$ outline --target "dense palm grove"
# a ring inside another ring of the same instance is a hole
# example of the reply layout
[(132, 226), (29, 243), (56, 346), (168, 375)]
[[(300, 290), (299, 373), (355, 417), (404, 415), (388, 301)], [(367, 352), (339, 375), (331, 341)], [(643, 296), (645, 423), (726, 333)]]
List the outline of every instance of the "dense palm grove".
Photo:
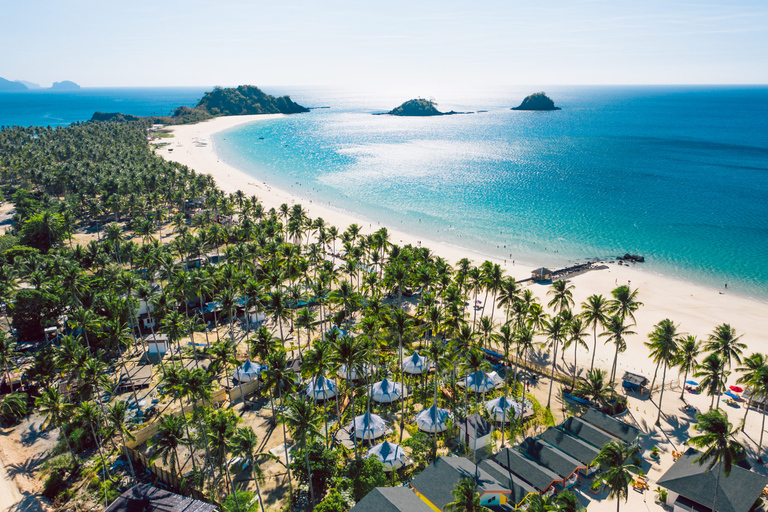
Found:
[[(211, 396), (223, 386), (232, 387), (231, 374), (248, 357), (265, 365), (258, 394), (269, 406), (279, 435), (296, 444), (288, 476), (293, 509), (346, 510), (375, 486), (391, 484), (422, 466), (447, 447), (447, 440), (418, 433), (412, 424), (417, 407), (447, 406), (455, 419), (477, 411), (485, 396), (457, 389), (462, 376), (491, 368), (482, 348), (503, 354), (504, 395), (526, 398), (518, 373), (540, 371), (529, 359), (542, 348), (555, 360), (574, 354), (570, 375), (551, 365), (547, 404), (530, 420), (550, 423), (554, 383), (612, 413), (624, 406), (614, 389), (618, 356), (626, 347), (640, 303), (636, 291), (621, 285), (607, 298), (594, 295), (576, 308), (571, 285), (559, 280), (551, 285), (546, 305), (490, 261), (476, 267), (463, 259), (454, 267), (425, 248), (393, 245), (385, 228), (366, 236), (356, 224), (341, 231), (319, 219), (310, 219), (300, 204), (267, 211), (256, 197), (223, 194), (209, 177), (155, 156), (147, 145), (147, 124), (89, 122), (64, 128), (7, 128), (0, 131), (0, 168), (3, 196), (15, 206), (12, 230), (0, 238), (0, 303), (6, 304), (0, 338), (0, 361), (9, 391), (0, 407), (5, 422), (12, 423), (36, 411), (61, 433), (56, 457), (47, 462), (45, 493), (60, 504), (74, 498), (72, 484), (84, 481), (93, 502), (107, 503), (144, 473), (125, 455), (135, 432), (151, 420), (160, 426), (150, 442), (153, 457), (182, 479), (181, 493), (196, 490), (230, 510), (252, 510), (259, 505), (247, 492), (233, 492), (233, 474), (248, 467), (259, 488), (259, 439), (229, 403), (211, 403)], [(680, 334), (672, 320), (662, 320), (646, 342), (664, 383), (669, 367), (702, 378), (702, 387), (714, 396), (723, 389), (732, 363), (742, 364), (743, 381), (768, 392), (768, 368), (759, 353), (741, 361), (742, 344), (728, 325), (718, 326), (704, 348), (711, 353), (699, 364), (700, 342)], [(417, 465), (389, 475), (355, 443), (351, 454), (332, 442), (338, 426), (373, 408), (397, 420), (394, 438), (407, 446)], [(155, 366), (161, 397), (174, 411), (188, 406), (187, 415), (159, 414), (130, 408), (140, 401), (134, 390), (115, 397), (117, 377), (136, 353), (144, 357), (146, 331), (166, 334), (175, 352)], [(383, 378), (406, 384), (409, 398), (385, 406), (371, 404), (369, 385)], [(415, 346), (437, 367), (433, 374), (418, 379), (404, 374), (401, 361)], [(328, 377), (341, 383), (336, 401), (317, 402), (301, 390)], [(501, 444), (522, 434), (527, 426), (512, 416), (501, 424)], [(594, 367), (594, 354), (605, 345), (614, 359), (610, 373)], [(577, 377), (577, 348), (590, 349), (593, 358), (583, 378)], [(245, 311), (264, 312), (266, 323), (252, 324)], [(304, 384), (299, 386), (290, 365), (298, 357)], [(207, 325), (203, 313), (214, 302), (214, 320)], [(57, 325), (57, 338), (50, 341), (44, 329)], [(84, 233), (94, 234), (97, 239), (78, 244)], [(11, 376), (17, 371), (24, 375), (20, 384)], [(150, 321), (142, 326), (141, 307)]]

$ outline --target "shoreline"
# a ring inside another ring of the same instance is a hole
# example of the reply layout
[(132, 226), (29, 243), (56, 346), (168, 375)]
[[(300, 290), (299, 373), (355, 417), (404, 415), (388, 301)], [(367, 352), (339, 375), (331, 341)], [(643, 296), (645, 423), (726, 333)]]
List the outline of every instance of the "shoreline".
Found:
[[(727, 323), (736, 329), (737, 334), (744, 334), (742, 341), (748, 345), (744, 357), (753, 352), (765, 352), (768, 345), (768, 334), (763, 327), (768, 314), (768, 304), (757, 299), (732, 294), (726, 290), (718, 290), (638, 268), (634, 265), (620, 265), (607, 263), (608, 269), (587, 272), (568, 279), (575, 287), (573, 296), (576, 308), (591, 294), (601, 294), (609, 299), (612, 288), (625, 283), (639, 290), (639, 300), (644, 303), (636, 315), (635, 335), (627, 338), (627, 350), (619, 360), (617, 372), (626, 370), (644, 374), (651, 379), (656, 366), (650, 361), (644, 344), (654, 325), (666, 317), (672, 319), (683, 333), (696, 335), (703, 341), (718, 324)], [(534, 267), (487, 255), (481, 252), (413, 235), (386, 222), (374, 222), (354, 213), (302, 198), (249, 175), (221, 160), (215, 151), (211, 135), (245, 124), (284, 116), (277, 114), (221, 117), (195, 124), (168, 127), (175, 137), (161, 140), (172, 144), (156, 151), (164, 158), (187, 166), (199, 173), (212, 175), (220, 188), (229, 194), (241, 189), (247, 196), (255, 195), (260, 198), (266, 209), (278, 208), (280, 204), (301, 203), (311, 218), (322, 217), (326, 222), (343, 230), (352, 223), (360, 225), (362, 234), (369, 234), (383, 227), (388, 228), (391, 243), (419, 245), (429, 248), (433, 254), (445, 258), (451, 265), (465, 256), (477, 265), (487, 260), (500, 265), (506, 274), (520, 280), (529, 277)], [(612, 347), (603, 347), (603, 339), (598, 339), (596, 366), (605, 368), (612, 363), (613, 354)], [(526, 283), (523, 287), (530, 287), (545, 306), (548, 301), (547, 294), (548, 286)], [(578, 358), (583, 363), (591, 359), (593, 338), (591, 331), (586, 340), (591, 350), (578, 349)], [(572, 364), (574, 350), (570, 350), (566, 360)], [(678, 378), (673, 370), (668, 380)]]

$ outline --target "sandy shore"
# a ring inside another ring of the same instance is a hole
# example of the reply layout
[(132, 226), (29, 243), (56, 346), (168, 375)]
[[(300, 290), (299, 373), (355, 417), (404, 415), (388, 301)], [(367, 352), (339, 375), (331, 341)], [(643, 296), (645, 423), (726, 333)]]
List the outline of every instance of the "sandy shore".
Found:
[[(637, 325), (633, 330), (638, 334), (627, 338), (628, 350), (619, 357), (619, 369), (639, 372), (651, 379), (655, 366), (649, 359), (644, 343), (654, 324), (667, 317), (680, 325), (680, 331), (705, 339), (715, 326), (726, 322), (744, 335), (742, 339), (748, 346), (747, 353), (768, 351), (768, 332), (765, 327), (768, 316), (768, 304), (722, 291), (715, 290), (644, 271), (640, 266), (621, 266), (611, 263), (608, 270), (590, 272), (570, 279), (575, 286), (574, 297), (577, 305), (594, 293), (609, 297), (616, 285), (631, 283), (631, 287), (639, 289), (639, 300), (645, 304), (636, 315)], [(477, 264), (487, 259), (501, 264), (507, 274), (519, 279), (530, 277), (531, 267), (516, 265), (461, 248), (410, 235), (400, 226), (388, 225), (385, 220), (377, 221), (364, 219), (325, 205), (314, 204), (248, 175), (220, 160), (211, 141), (212, 134), (243, 124), (277, 117), (278, 116), (238, 116), (218, 118), (197, 124), (173, 127), (174, 138), (163, 140), (172, 144), (158, 151), (164, 158), (184, 164), (198, 172), (212, 175), (223, 190), (230, 193), (240, 189), (248, 195), (257, 195), (268, 209), (283, 204), (302, 203), (312, 218), (319, 217), (342, 230), (352, 223), (360, 224), (363, 234), (385, 227), (391, 232), (391, 242), (416, 245), (418, 241), (452, 263), (466, 256)], [(612, 364), (613, 348), (603, 345), (603, 339), (598, 338), (596, 365), (607, 368)], [(578, 355), (579, 367), (588, 366), (591, 353), (580, 348)], [(531, 284), (531, 287), (546, 305), (547, 286)], [(668, 380), (678, 379), (675, 371), (668, 372)], [(573, 361), (573, 349), (567, 355), (567, 361)], [(587, 339), (591, 350), (592, 336)], [(501, 318), (497, 311), (495, 319)]]

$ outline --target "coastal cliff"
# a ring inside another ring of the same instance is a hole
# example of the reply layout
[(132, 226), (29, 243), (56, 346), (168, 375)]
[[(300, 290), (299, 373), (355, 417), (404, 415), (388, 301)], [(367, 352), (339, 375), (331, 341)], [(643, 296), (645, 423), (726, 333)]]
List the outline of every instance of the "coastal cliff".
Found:
[(512, 110), (539, 111), (547, 111), (560, 110), (560, 108), (555, 106), (554, 102), (543, 92), (539, 92), (527, 96), (518, 107), (513, 107)]

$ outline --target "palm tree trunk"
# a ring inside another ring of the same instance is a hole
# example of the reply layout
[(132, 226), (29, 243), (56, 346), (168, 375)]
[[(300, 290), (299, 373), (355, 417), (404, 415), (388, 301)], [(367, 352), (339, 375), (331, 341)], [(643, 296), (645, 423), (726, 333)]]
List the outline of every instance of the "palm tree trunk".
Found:
[(660, 395), (659, 404), (658, 409), (659, 409), (657, 418), (656, 423), (657, 426), (660, 426), (660, 420), (662, 409), (662, 404), (664, 388), (665, 378), (667, 365), (665, 360), (663, 371), (662, 381)]
[[(287, 443), (287, 437), (285, 423), (281, 421), (284, 439), (284, 448), (286, 469), (287, 471), (289, 483), (289, 490), (292, 496), (292, 481), (289, 468), (289, 461)], [(282, 389), (279, 393), (280, 406), (282, 410), (284, 403), (282, 395)]]
[(618, 351), (619, 345), (617, 342), (616, 346), (614, 359), (612, 367), (610, 385), (613, 386), (615, 379), (615, 373), (617, 361)]
[[(354, 418), (356, 418), (355, 413), (355, 406), (354, 387), (350, 379), (350, 370), (348, 365), (347, 367), (347, 382), (350, 386), (350, 396), (352, 404), (352, 409), (353, 425), (354, 427)], [(359, 460), (358, 452), (357, 439), (357, 433), (355, 432), (353, 437), (355, 457), (355, 461)]]
[(306, 466), (307, 466), (309, 487), (310, 489), (310, 499), (311, 507), (314, 507), (315, 502), (313, 485), (312, 480), (312, 476), (308, 453), (308, 449), (305, 441), (303, 444)]
[[(757, 454), (758, 456), (758, 461), (762, 462), (762, 458), (761, 456), (763, 437), (765, 421), (765, 417), (766, 415), (765, 410), (763, 410), (763, 415), (761, 427), (761, 431), (758, 448)], [(764, 405), (763, 408), (764, 409)]]
[[(683, 400), (684, 398), (685, 387), (685, 383), (687, 380), (688, 371), (686, 371), (684, 375), (684, 380), (681, 386), (682, 390), (681, 392), (680, 399)], [(746, 416), (745, 414), (745, 418), (746, 420)]]
[(649, 400), (652, 396), (656, 378), (657, 376), (658, 369), (661, 363), (661, 358), (657, 363), (657, 364), (652, 381), (651, 386), (649, 389)]
[(593, 353), (590, 367), (590, 371), (592, 371), (594, 367), (594, 361), (596, 353), (596, 340), (597, 342), (596, 335), (596, 323), (593, 329), (594, 340), (593, 347)]
[(720, 467), (718, 467), (718, 471), (715, 490), (714, 494), (712, 512), (716, 512), (717, 496), (717, 492), (719, 489), (719, 484), (720, 478), (722, 471)]
[(551, 394), (553, 386), (554, 380), (554, 375), (556, 363), (556, 359), (558, 346), (557, 340), (555, 340), (554, 347), (555, 345), (552, 367), (550, 386), (548, 397), (547, 409), (549, 409), (551, 404)]
[(123, 433), (121, 429), (120, 433), (123, 446), (124, 453), (126, 458), (128, 461), (132, 479), (133, 482), (136, 482), (136, 478), (132, 461), (129, 455), (127, 447), (125, 442), (125, 438)]
[(752, 399), (750, 395), (747, 406), (745, 409), (745, 414), (742, 423), (742, 427), (741, 429), (743, 433), (745, 425), (746, 418), (752, 403)]

